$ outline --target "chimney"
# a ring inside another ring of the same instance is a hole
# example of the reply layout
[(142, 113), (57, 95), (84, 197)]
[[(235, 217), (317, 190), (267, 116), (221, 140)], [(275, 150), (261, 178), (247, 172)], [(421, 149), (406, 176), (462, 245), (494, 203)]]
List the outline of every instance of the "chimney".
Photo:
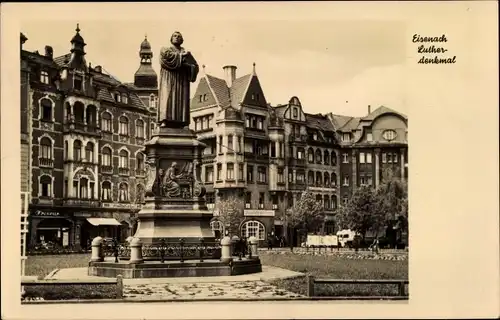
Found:
[(228, 87), (230, 88), (232, 85), (232, 84), (236, 77), (236, 71), (237, 67), (236, 66), (228, 65), (226, 66), (224, 66), (223, 69), (225, 73), (225, 79)]
[(371, 105), (368, 105), (368, 114), (372, 113), (371, 112)]
[(94, 70), (94, 71), (98, 73), (102, 73), (102, 67), (99, 65), (95, 67)]
[(53, 59), (53, 49), (52, 47), (47, 45), (46, 47), (45, 45), (45, 57), (52, 59)]

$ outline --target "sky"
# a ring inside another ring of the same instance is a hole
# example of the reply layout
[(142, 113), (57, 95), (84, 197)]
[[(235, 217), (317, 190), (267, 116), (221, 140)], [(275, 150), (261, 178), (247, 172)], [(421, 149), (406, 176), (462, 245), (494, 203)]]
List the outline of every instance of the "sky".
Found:
[[(271, 20), (250, 21), (200, 20), (195, 22), (184, 20), (154, 20), (150, 21), (122, 20), (81, 20), (31, 21), (21, 24), (21, 31), (29, 38), (24, 46), (25, 50), (44, 52), (45, 45), (53, 46), (54, 57), (69, 53), (71, 41), (78, 21), (85, 44), (87, 62), (91, 62), (93, 66), (99, 65), (122, 82), (133, 82), (134, 74), (139, 66), (139, 48), (146, 34), (154, 52), (153, 67), (159, 72), (158, 54), (161, 47), (169, 45), (170, 35), (175, 31), (181, 31), (185, 40), (183, 46), (192, 53), (200, 66), (205, 65), (206, 74), (224, 78), (223, 65), (237, 65), (237, 77), (250, 73), (254, 62), (267, 101), (274, 105), (287, 103), (293, 95), (299, 98), (305, 111), (309, 113), (332, 113), (354, 116), (366, 116), (368, 104), (372, 106), (372, 110), (382, 105), (406, 114), (405, 95), (405, 33), (405, 25), (399, 21), (363, 20)], [(193, 87), (193, 92), (201, 76), (199, 76)]]

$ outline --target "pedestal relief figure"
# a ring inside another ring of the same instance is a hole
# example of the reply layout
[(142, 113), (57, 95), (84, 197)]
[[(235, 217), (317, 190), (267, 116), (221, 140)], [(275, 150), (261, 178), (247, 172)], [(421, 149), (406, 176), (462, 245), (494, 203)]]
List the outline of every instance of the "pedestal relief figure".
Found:
[(157, 172), (156, 167), (155, 161), (152, 159), (150, 159), (146, 161), (145, 166), (146, 177), (145, 186), (145, 195), (148, 196), (153, 196), (155, 192), (154, 186), (155, 184)]
[(184, 174), (185, 173), (177, 174), (177, 163), (173, 162), (171, 166), (167, 170), (163, 176), (162, 185), (164, 196), (172, 198), (176, 198), (181, 196), (181, 190), (180, 186), (176, 180), (183, 178)]
[(157, 120), (161, 127), (181, 128), (189, 125), (190, 119), (190, 83), (195, 82), (199, 71), (199, 66), (191, 53), (181, 46), (183, 43), (183, 38), (180, 32), (174, 32), (171, 37), (170, 41), (173, 46), (161, 48), (160, 61), (161, 70), (160, 74), (159, 91), (158, 116)]

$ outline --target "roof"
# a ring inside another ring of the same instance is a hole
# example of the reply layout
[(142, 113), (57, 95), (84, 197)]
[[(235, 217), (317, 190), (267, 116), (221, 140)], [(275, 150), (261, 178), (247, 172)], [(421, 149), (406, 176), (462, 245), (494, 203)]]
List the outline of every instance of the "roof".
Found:
[(363, 118), (363, 120), (369, 120), (369, 121), (373, 120), (380, 115), (386, 113), (393, 113), (397, 114), (401, 116), (405, 119), (407, 119), (407, 116), (392, 109), (384, 106), (381, 106)]
[(34, 63), (50, 67), (57, 68), (58, 66), (53, 60), (38, 53), (22, 50), (21, 52), (21, 56), (25, 58), (27, 60), (34, 62)]
[(246, 75), (241, 77), (234, 80), (230, 89), (231, 99), (231, 105), (234, 107), (239, 108), (239, 104), (243, 101), (246, 91), (253, 76), (252, 74), (248, 74)]
[(157, 77), (157, 73), (156, 72), (150, 64), (143, 64), (141, 63), (138, 70), (135, 72), (135, 76), (152, 76)]
[(332, 123), (328, 118), (329, 117), (320, 114), (314, 115), (305, 113), (306, 119), (306, 123), (307, 127), (316, 129), (324, 131), (335, 131), (335, 129)]
[(281, 105), (273, 107), (276, 113), (277, 117), (282, 118), (284, 117), (284, 114), (286, 110), (288, 107), (288, 105)]
[(60, 67), (67, 66), (68, 62), (69, 63), (71, 55), (71, 53), (70, 53), (54, 58), (54, 62)]
[(206, 78), (208, 85), (211, 89), (215, 95), (215, 99), (219, 104), (223, 108), (231, 105), (230, 93), (229, 92), (230, 89), (228, 88), (225, 80), (206, 74)]

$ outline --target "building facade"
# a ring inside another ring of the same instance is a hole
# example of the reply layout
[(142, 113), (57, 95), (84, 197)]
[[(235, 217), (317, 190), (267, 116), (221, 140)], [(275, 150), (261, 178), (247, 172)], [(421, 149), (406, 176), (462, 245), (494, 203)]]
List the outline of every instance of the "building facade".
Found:
[[(135, 225), (135, 215), (142, 205), (145, 174), (144, 167), (145, 156), (142, 152), (144, 142), (150, 137), (151, 111), (138, 94), (135, 86), (122, 83), (106, 72), (102, 66), (87, 64), (85, 58), (85, 43), (78, 26), (68, 54), (55, 57), (51, 46), (46, 46), (44, 54), (21, 50), (21, 135), (23, 164), (22, 177), (22, 188), (30, 192), (28, 243), (30, 247), (44, 245), (49, 243), (76, 248), (87, 247), (94, 236), (125, 238), (132, 233)], [(27, 39), (22, 35), (21, 46)]]
[[(135, 231), (136, 215), (142, 206), (145, 175), (143, 145), (155, 130), (158, 95), (158, 77), (152, 66), (153, 52), (147, 38), (139, 45), (139, 67), (135, 74), (133, 83), (121, 83), (100, 65), (93, 66), (85, 60), (85, 43), (78, 26), (69, 52), (55, 57), (51, 46), (46, 46), (44, 54), (22, 50), (27, 38), (21, 34), (21, 190), (30, 194), (28, 246), (51, 242), (76, 248), (85, 247), (94, 236), (117, 237), (122, 240)], [(331, 234), (338, 230), (333, 216), (338, 206), (348, 200), (354, 188), (363, 185), (377, 187), (389, 173), (407, 180), (408, 174), (407, 116), (383, 106), (372, 111), (369, 106), (365, 117), (352, 117), (333, 114), (308, 114), (297, 96), (291, 97), (287, 103), (271, 106), (266, 99), (254, 65), (251, 73), (237, 77), (237, 66), (224, 66), (222, 78), (206, 74), (204, 66), (197, 87), (192, 94), (190, 127), (207, 146), (204, 151), (201, 176), (207, 190), (206, 198), (208, 207), (214, 211), (213, 229), (224, 233), (224, 228), (217, 219), (216, 202), (234, 196), (244, 203), (244, 219), (240, 227), (241, 235), (256, 236), (263, 244), (270, 234), (287, 237), (290, 233), (283, 224), (281, 216), (299, 200), (303, 191), (311, 191), (323, 206), (327, 219), (320, 232)]]

